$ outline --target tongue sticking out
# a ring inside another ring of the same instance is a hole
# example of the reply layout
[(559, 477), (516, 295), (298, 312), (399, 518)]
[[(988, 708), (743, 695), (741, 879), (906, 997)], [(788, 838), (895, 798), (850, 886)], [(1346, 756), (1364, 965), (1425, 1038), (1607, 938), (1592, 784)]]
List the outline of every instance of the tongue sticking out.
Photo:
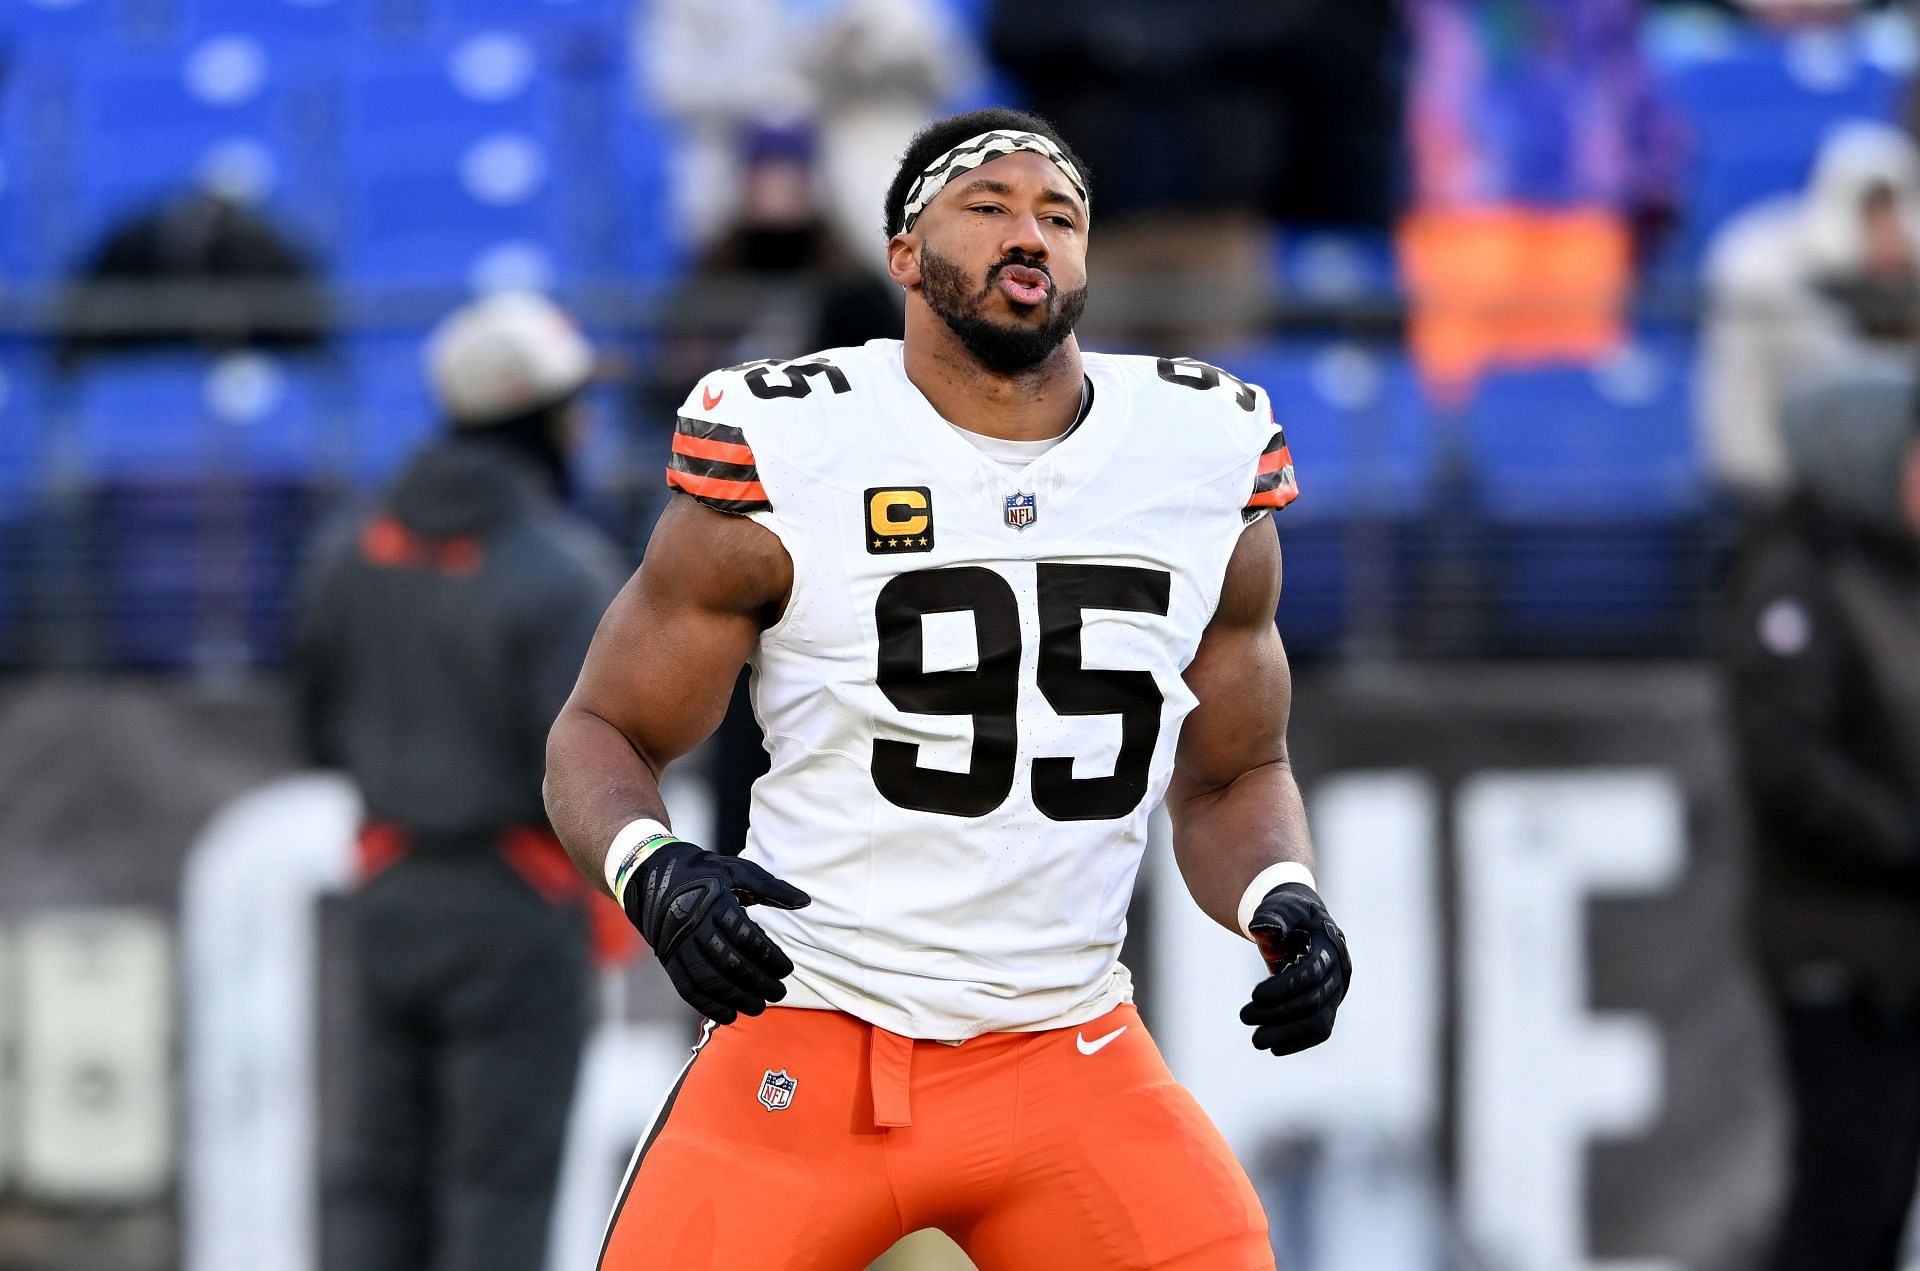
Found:
[(998, 280), (1004, 292), (1016, 302), (1029, 305), (1041, 303), (1048, 295), (1050, 283), (1046, 274), (1039, 270), (1020, 266), (1009, 266), (1001, 272)]

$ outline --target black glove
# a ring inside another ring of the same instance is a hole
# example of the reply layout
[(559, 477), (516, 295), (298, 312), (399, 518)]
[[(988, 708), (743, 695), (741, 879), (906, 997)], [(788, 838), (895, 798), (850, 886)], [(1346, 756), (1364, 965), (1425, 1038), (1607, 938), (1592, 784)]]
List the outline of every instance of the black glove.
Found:
[(788, 911), (809, 905), (811, 896), (747, 860), (715, 853), (677, 840), (660, 847), (647, 856), (624, 887), (624, 910), (666, 971), (676, 991), (691, 1007), (718, 1024), (732, 1023), (740, 1012), (755, 1017), (787, 995), (782, 979), (794, 971), (793, 963), (746, 913), (744, 906), (762, 902)]
[(1293, 1054), (1324, 1042), (1331, 1035), (1336, 1013), (1348, 990), (1352, 970), (1345, 938), (1313, 889), (1301, 883), (1284, 883), (1267, 892), (1248, 925), (1271, 974), (1253, 989), (1251, 1000), (1239, 1013), (1243, 1023), (1254, 1026), (1252, 1045), (1279, 1055)]

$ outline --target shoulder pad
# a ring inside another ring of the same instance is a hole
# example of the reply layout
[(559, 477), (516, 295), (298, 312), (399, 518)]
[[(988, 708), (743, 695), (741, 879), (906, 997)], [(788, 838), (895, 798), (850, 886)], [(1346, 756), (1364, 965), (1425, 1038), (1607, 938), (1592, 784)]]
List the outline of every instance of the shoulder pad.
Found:
[(667, 484), (720, 511), (743, 515), (771, 509), (752, 449), (752, 432), (779, 412), (780, 404), (821, 394), (838, 395), (852, 391), (846, 372), (826, 354), (814, 354), (790, 360), (766, 359), (747, 362), (708, 374), (689, 394), (678, 414), (670, 462), (666, 476)]

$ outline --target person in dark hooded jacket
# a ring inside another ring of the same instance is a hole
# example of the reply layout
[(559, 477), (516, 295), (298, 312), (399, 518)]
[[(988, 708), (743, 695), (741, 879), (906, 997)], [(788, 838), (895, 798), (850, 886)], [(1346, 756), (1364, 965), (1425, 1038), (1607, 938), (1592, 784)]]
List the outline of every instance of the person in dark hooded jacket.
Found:
[(624, 576), (611, 546), (562, 506), (580, 392), (592, 374), (592, 351), (567, 316), (537, 295), (499, 294), (449, 316), (428, 344), (429, 371), (449, 429), (408, 464), (379, 508), (344, 523), (312, 552), (302, 600), (297, 660), (305, 729), (313, 760), (351, 775), (364, 797), (359, 883), (349, 902), (356, 1016), (351, 1115), (342, 1153), (327, 1169), (323, 1264), (346, 1271), (536, 1271), (542, 1264), (572, 1089), (591, 1010), (588, 907), (595, 902), (550, 835), (542, 805), (545, 733), (569, 692), (599, 618)]
[(1770, 1261), (1770, 1271), (1893, 1271), (1920, 1164), (1920, 442), (1914, 373), (1867, 363), (1800, 385), (1787, 398), (1783, 434), (1797, 490), (1789, 501), (1754, 524), (1736, 562), (1722, 649), (1753, 851), (1750, 930), (1774, 1005), (1793, 1108), (1788, 1193)]

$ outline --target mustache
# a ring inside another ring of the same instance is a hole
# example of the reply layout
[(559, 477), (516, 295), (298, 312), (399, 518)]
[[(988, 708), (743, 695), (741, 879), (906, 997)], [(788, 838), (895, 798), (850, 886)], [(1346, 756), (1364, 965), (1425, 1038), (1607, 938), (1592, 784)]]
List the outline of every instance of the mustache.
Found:
[(1034, 270), (1045, 275), (1050, 283), (1054, 282), (1051, 272), (1043, 260), (1031, 258), (1016, 254), (1005, 259), (990, 268), (986, 276), (986, 282), (989, 287), (1006, 268), (1018, 266)]

